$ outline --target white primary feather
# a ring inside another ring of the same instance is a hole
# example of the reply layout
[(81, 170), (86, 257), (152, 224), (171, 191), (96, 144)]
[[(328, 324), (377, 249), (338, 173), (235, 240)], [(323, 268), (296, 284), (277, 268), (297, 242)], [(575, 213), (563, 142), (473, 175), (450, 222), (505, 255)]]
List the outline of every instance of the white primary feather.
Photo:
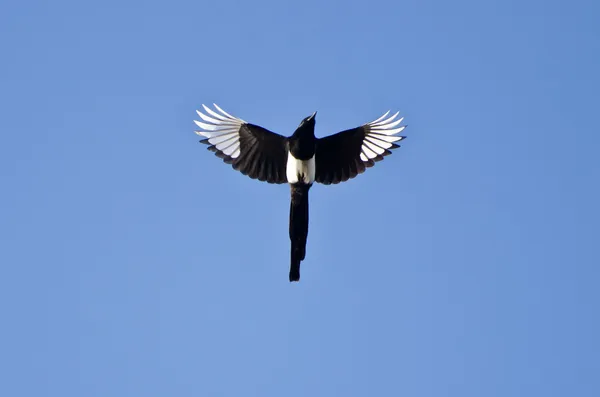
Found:
[(214, 104), (216, 111), (212, 110), (203, 104), (201, 105), (208, 115), (202, 113), (198, 110), (196, 111), (199, 116), (204, 122), (194, 120), (195, 124), (202, 129), (194, 132), (197, 134), (206, 137), (211, 145), (215, 145), (216, 148), (232, 158), (237, 158), (240, 154), (239, 130), (242, 125), (246, 123), (244, 120), (233, 116), (221, 109), (218, 105)]
[(403, 136), (396, 136), (394, 135), (404, 130), (406, 126), (394, 128), (402, 122), (404, 118), (403, 117), (395, 121), (394, 121), (400, 112), (396, 112), (393, 116), (387, 117), (391, 111), (387, 111), (384, 115), (373, 121), (366, 124), (370, 130), (365, 137), (362, 144), (360, 157), (362, 161), (366, 162), (377, 157), (379, 155), (385, 154), (385, 150), (391, 147), (393, 142), (399, 141), (403, 139)]

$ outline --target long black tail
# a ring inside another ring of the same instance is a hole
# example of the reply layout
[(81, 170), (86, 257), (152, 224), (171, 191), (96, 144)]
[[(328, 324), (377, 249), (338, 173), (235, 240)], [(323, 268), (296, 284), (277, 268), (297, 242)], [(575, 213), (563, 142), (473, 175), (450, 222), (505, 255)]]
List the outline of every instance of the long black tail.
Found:
[(290, 222), (289, 227), (289, 234), (291, 242), (291, 260), (289, 278), (289, 282), (299, 281), (300, 277), (300, 262), (305, 258), (309, 219), (309, 190), (312, 185), (298, 184), (293, 184), (291, 188)]

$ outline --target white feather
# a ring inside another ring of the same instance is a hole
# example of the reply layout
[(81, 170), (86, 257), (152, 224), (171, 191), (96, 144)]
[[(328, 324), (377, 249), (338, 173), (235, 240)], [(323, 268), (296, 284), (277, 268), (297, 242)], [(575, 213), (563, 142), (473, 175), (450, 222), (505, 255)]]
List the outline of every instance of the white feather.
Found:
[(233, 158), (237, 158), (240, 154), (239, 131), (242, 125), (246, 123), (244, 120), (235, 117), (226, 112), (217, 105), (213, 104), (218, 111), (215, 111), (202, 104), (203, 109), (209, 114), (204, 114), (198, 110), (196, 111), (199, 116), (204, 122), (194, 120), (195, 124), (202, 129), (194, 133), (209, 138), (208, 142), (227, 155)]
[(402, 122), (404, 118), (403, 117), (395, 121), (394, 121), (399, 114), (399, 112), (397, 112), (388, 118), (390, 111), (387, 111), (384, 115), (373, 121), (366, 124), (369, 128), (369, 132), (365, 137), (362, 144), (360, 158), (363, 162), (367, 162), (371, 159), (373, 159), (379, 155), (385, 154), (385, 151), (391, 147), (393, 143), (402, 139), (405, 137), (393, 135), (404, 130), (405, 126), (394, 128)]
[(377, 119), (369, 123), (370, 124), (372, 125), (380, 121), (386, 117), (390, 112), (389, 109), (386, 113)]
[(402, 131), (407, 127), (405, 126), (403, 126), (398, 128), (389, 130), (378, 130), (377, 133), (382, 133), (388, 135), (393, 135), (398, 133)]
[(231, 155), (236, 151), (239, 149), (239, 144), (235, 143), (222, 150), (225, 154), (232, 157)]
[(289, 151), (288, 155), (286, 167), (286, 176), (289, 184), (298, 183), (301, 178), (304, 183), (309, 184), (314, 183), (315, 179), (315, 159), (314, 155), (310, 160), (299, 160), (295, 158)]
[(384, 149), (372, 143), (367, 140), (364, 140), (363, 143), (365, 145), (372, 151), (380, 155), (384, 153), (385, 151)]
[(384, 124), (379, 124), (373, 128), (372, 128), (373, 130), (384, 129), (388, 129), (392, 128), (402, 122), (403, 118), (400, 118), (400, 119), (394, 122), (387, 123), (387, 122)]
[(202, 104), (202, 105), (206, 112), (220, 120), (226, 120), (226, 118), (224, 116), (220, 115), (209, 108), (206, 105)]
[(390, 142), (395, 142), (402, 139), (404, 138), (400, 136), (389, 136), (381, 134), (371, 133), (370, 132), (367, 136), (371, 138), (375, 138), (383, 141)]
[(382, 148), (387, 149), (392, 146), (392, 143), (391, 143), (377, 139), (370, 135), (367, 135), (365, 139), (365, 140), (370, 142)]
[(209, 142), (214, 145), (217, 144), (234, 139), (237, 137), (233, 134), (226, 134), (224, 135), (220, 135), (215, 137), (209, 138)]
[(387, 119), (386, 119), (382, 121), (377, 121), (369, 123), (370, 125), (374, 126), (381, 125), (389, 123), (397, 117), (399, 113), (399, 111), (393, 115)]
[(363, 145), (362, 148), (363, 153), (370, 159), (377, 157), (377, 154), (371, 150), (365, 145)]

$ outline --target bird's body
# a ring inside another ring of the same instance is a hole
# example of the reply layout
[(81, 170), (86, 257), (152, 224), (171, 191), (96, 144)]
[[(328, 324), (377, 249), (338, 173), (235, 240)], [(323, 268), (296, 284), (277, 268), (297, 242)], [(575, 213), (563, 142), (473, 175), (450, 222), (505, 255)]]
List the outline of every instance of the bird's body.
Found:
[(403, 130), (406, 126), (396, 127), (403, 119), (393, 121), (398, 113), (388, 118), (389, 111), (378, 119), (364, 125), (322, 138), (315, 138), (315, 120), (316, 112), (303, 120), (291, 136), (285, 137), (230, 115), (216, 105), (217, 113), (203, 105), (208, 115), (196, 112), (206, 123), (194, 121), (203, 131), (195, 132), (207, 138), (200, 142), (209, 145), (208, 149), (212, 151), (235, 169), (251, 178), (270, 183), (289, 184), (291, 192), (289, 231), (291, 246), (291, 256), (289, 282), (300, 280), (300, 262), (305, 259), (309, 219), (309, 191), (315, 182), (325, 184), (336, 184), (355, 177), (391, 153), (390, 149), (399, 147), (394, 143), (406, 137), (393, 135)]
[(314, 132), (316, 111), (312, 116), (304, 119), (291, 137), (287, 141), (288, 154), (286, 166), (286, 177), (291, 189), (291, 202), (290, 206), (289, 235), (291, 243), (291, 256), (289, 281), (298, 281), (300, 277), (300, 262), (305, 258), (309, 216), (309, 191), (315, 180), (316, 172), (315, 160), (316, 144), (316, 139)]
[(302, 183), (311, 185), (315, 180), (315, 165), (316, 139), (314, 133), (316, 112), (312, 115), (304, 119), (293, 135), (287, 138), (287, 153), (286, 172), (287, 182), (291, 184), (298, 183)]

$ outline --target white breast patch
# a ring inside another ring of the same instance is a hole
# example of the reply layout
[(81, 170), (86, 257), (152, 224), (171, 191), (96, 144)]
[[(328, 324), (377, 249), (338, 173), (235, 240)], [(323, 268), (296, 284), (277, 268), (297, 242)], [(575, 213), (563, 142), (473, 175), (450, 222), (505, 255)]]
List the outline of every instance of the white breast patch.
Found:
[(288, 156), (286, 170), (286, 174), (288, 183), (292, 184), (301, 181), (307, 184), (312, 184), (315, 180), (315, 159), (314, 155), (310, 160), (299, 160), (293, 157), (292, 153), (288, 151)]

